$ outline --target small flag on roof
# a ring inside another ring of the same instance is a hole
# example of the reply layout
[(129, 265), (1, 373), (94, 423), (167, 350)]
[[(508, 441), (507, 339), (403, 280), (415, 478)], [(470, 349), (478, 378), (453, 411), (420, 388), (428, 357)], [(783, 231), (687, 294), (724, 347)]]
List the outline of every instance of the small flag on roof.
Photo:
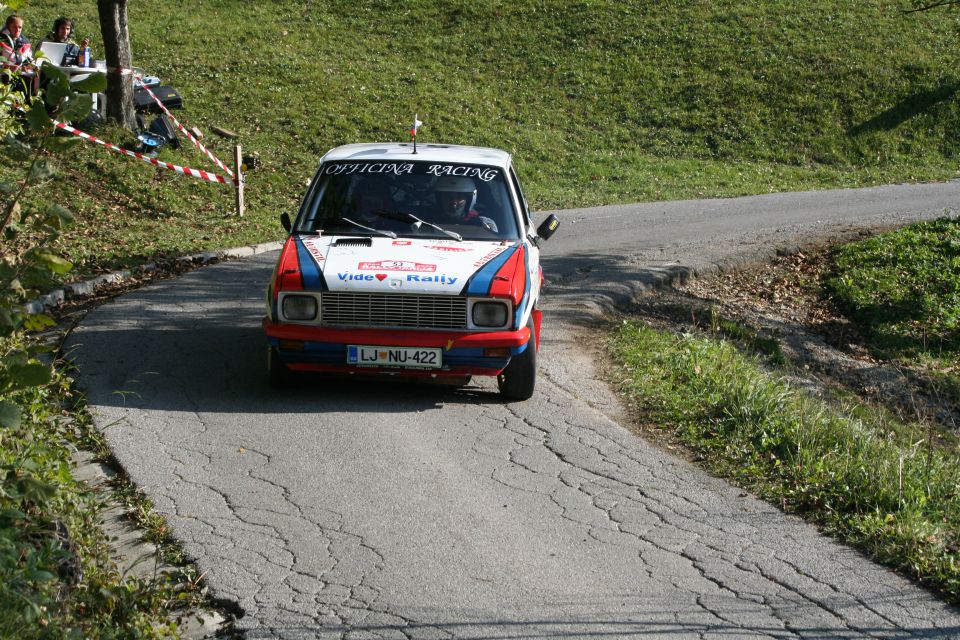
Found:
[(418, 115), (415, 115), (412, 127), (411, 126), (410, 133), (412, 138), (413, 144), (413, 153), (416, 154), (417, 152), (417, 142), (416, 138), (419, 127), (423, 124), (418, 118)]

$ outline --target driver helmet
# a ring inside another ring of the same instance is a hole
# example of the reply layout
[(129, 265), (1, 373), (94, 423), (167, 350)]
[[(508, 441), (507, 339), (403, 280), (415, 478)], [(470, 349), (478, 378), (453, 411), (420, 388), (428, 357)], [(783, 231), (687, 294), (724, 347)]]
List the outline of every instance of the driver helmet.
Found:
[(434, 188), (443, 215), (451, 219), (463, 219), (473, 208), (476, 202), (477, 194), (476, 185), (471, 178), (460, 176), (442, 176), (438, 180)]

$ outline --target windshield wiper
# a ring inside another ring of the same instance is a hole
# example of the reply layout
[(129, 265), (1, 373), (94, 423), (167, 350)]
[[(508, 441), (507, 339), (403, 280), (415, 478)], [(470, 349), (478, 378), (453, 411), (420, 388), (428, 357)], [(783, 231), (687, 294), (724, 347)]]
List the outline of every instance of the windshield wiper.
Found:
[(391, 231), (381, 230), (366, 226), (341, 215), (341, 220), (346, 222), (366, 231), (379, 234), (393, 239), (397, 239), (397, 234)]
[(406, 212), (383, 210), (374, 210), (374, 214), (390, 219), (414, 224), (418, 228), (422, 225), (428, 226), (458, 241), (463, 241), (462, 236), (452, 231), (447, 230), (433, 223), (424, 220), (410, 213)]

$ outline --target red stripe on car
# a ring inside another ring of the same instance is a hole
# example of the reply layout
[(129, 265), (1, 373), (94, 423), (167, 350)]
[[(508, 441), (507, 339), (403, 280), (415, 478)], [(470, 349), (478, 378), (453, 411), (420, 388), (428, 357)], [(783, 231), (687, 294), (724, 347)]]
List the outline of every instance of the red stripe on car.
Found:
[(492, 280), (489, 293), (493, 297), (510, 298), (515, 307), (521, 303), (526, 287), (525, 247), (521, 246), (506, 261), (500, 268)]
[(294, 237), (289, 237), (284, 246), (280, 256), (276, 271), (276, 279), (274, 283), (274, 298), (280, 291), (303, 290), (303, 285), (298, 254), (298, 250), (296, 241)]

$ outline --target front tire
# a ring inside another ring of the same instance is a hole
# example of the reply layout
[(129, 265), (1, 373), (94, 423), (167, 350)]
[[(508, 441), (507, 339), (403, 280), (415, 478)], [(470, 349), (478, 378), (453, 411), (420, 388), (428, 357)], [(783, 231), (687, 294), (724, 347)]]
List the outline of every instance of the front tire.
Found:
[(270, 385), (275, 388), (283, 388), (289, 386), (292, 380), (292, 376), (290, 371), (280, 358), (275, 347), (268, 346), (267, 361), (267, 372)]
[(531, 330), (530, 339), (525, 350), (520, 354), (512, 358), (506, 368), (498, 376), (498, 385), (501, 395), (506, 399), (512, 401), (520, 401), (530, 399), (534, 393), (536, 378), (536, 339), (531, 320), (529, 326)]

